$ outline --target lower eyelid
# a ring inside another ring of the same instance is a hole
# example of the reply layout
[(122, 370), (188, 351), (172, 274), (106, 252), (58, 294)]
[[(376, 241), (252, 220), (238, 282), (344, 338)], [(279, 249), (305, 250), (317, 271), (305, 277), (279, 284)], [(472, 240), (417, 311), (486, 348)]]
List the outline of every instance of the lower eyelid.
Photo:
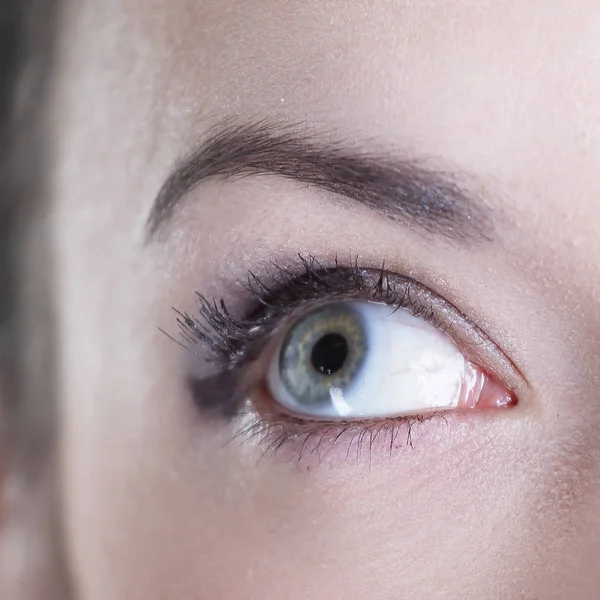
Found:
[[(435, 464), (439, 456), (467, 443), (480, 448), (482, 435), (489, 437), (489, 433), (484, 433), (494, 421), (492, 414), (496, 412), (479, 411), (467, 417), (462, 413), (433, 413), (429, 415), (378, 420), (330, 423), (302, 421), (289, 417), (258, 415), (250, 411), (240, 418), (230, 442), (253, 450), (259, 462), (272, 458), (285, 463), (301, 465), (305, 468), (334, 467), (347, 463), (370, 468), (375, 461), (392, 459), (396, 456), (409, 456), (411, 462), (416, 459), (423, 467), (427, 463)], [(418, 457), (413, 459), (413, 453), (417, 453)]]

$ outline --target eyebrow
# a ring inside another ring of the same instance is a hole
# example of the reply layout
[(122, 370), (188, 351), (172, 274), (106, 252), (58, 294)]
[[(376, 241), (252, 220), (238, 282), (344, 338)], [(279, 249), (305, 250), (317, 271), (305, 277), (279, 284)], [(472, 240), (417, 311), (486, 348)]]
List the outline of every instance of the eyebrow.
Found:
[(147, 221), (147, 229), (150, 237), (157, 233), (170, 218), (187, 194), (204, 180), (218, 178), (226, 181), (254, 175), (273, 175), (320, 189), (362, 204), (391, 220), (427, 233), (463, 242), (493, 241), (493, 223), (497, 215), (478, 194), (460, 185), (454, 175), (428, 166), (416, 159), (369, 151), (344, 139), (336, 139), (333, 134), (312, 128), (266, 121), (246, 122), (225, 121), (210, 131), (203, 142), (172, 171), (161, 188), (154, 202)]

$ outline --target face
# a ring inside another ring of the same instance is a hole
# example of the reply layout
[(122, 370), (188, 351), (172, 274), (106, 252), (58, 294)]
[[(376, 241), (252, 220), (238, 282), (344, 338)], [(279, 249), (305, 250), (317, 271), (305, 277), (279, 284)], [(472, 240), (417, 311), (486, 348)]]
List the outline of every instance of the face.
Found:
[(236, 600), (359, 598), (563, 599), (596, 597), (600, 588), (600, 399), (599, 145), (600, 13), (593, 0), (562, 3), (494, 1), (373, 2), (87, 0), (66, 5), (55, 84), (51, 194), (59, 341), (64, 531), (78, 600), (186, 598)]

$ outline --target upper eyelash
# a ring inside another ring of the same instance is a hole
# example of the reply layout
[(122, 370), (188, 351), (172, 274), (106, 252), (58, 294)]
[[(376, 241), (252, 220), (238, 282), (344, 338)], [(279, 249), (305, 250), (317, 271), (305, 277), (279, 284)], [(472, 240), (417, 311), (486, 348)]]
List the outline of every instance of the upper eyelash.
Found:
[(411, 290), (415, 285), (425, 288), (408, 277), (392, 274), (385, 269), (385, 263), (377, 271), (360, 267), (356, 258), (350, 266), (341, 266), (337, 256), (332, 266), (326, 267), (314, 256), (305, 257), (298, 255), (302, 270), (301, 274), (296, 274), (286, 267), (275, 263), (271, 272), (264, 278), (250, 272), (246, 281), (242, 284), (254, 301), (254, 305), (247, 315), (239, 318), (232, 315), (223, 299), (209, 301), (202, 293), (197, 293), (198, 314), (194, 315), (176, 310), (180, 337), (186, 347), (191, 350), (198, 345), (201, 349), (199, 353), (207, 361), (229, 369), (249, 358), (254, 358), (260, 351), (256, 341), (265, 341), (277, 327), (281, 320), (307, 304), (343, 297), (354, 297), (384, 302), (399, 308), (409, 308), (414, 315), (422, 317), (448, 333), (452, 328), (452, 323), (436, 318), (435, 311), (431, 303), (423, 301), (422, 295), (411, 295)]

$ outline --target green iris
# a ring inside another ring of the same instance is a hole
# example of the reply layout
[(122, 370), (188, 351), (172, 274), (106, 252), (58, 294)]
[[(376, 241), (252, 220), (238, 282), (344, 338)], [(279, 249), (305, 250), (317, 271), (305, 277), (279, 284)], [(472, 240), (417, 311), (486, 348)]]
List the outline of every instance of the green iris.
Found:
[(280, 378), (288, 391), (298, 404), (306, 405), (331, 404), (330, 388), (335, 387), (343, 390), (352, 384), (364, 365), (367, 353), (367, 337), (362, 315), (348, 302), (338, 302), (313, 310), (296, 323), (284, 340), (279, 357)]

